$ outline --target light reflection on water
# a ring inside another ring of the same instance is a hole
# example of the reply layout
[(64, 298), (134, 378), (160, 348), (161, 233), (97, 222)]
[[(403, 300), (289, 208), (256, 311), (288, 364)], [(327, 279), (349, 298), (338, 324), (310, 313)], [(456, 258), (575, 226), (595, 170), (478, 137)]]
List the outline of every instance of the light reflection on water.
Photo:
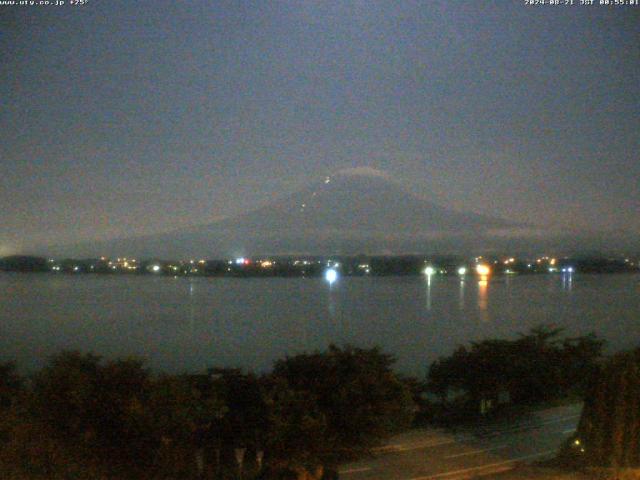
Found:
[(489, 316), (487, 311), (488, 305), (488, 288), (489, 282), (486, 277), (482, 277), (478, 282), (478, 301), (477, 306), (480, 313), (481, 318), (483, 322), (489, 322)]
[(327, 291), (328, 291), (327, 295), (328, 297), (327, 306), (329, 318), (332, 323), (337, 329), (339, 325), (338, 320), (336, 313), (336, 300), (335, 296), (337, 295), (334, 291), (333, 285), (329, 284)]
[(573, 273), (569, 272), (567, 273), (563, 273), (562, 276), (562, 286), (563, 290), (570, 291), (572, 290), (573, 280)]
[(195, 328), (196, 315), (195, 314), (196, 303), (194, 300), (195, 283), (191, 280), (189, 282), (189, 298), (188, 302), (189, 310), (189, 314), (188, 316), (190, 329), (192, 333)]
[(36, 368), (50, 355), (64, 348), (90, 350), (105, 356), (143, 355), (154, 368), (176, 371), (203, 369), (212, 365), (236, 366), (261, 370), (269, 368), (273, 360), (288, 354), (326, 348), (329, 343), (369, 346), (379, 345), (398, 358), (398, 365), (403, 372), (423, 375), (429, 362), (452, 351), (458, 344), (489, 337), (512, 337), (544, 322), (567, 327), (567, 334), (576, 335), (595, 331), (608, 340), (612, 349), (636, 347), (640, 332), (640, 275), (552, 275), (479, 278), (470, 275), (465, 278), (439, 276), (358, 278), (343, 277), (331, 286), (322, 279), (249, 279), (85, 276), (0, 274), (0, 360), (16, 359), (22, 369)]

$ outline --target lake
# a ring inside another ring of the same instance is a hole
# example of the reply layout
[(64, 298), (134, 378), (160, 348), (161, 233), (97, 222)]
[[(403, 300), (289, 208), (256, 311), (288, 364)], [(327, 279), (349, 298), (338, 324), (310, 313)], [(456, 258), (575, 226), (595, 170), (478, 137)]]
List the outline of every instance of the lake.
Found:
[(20, 371), (30, 371), (44, 364), (48, 356), (65, 348), (94, 352), (109, 358), (132, 355), (146, 357), (151, 368), (170, 372), (199, 371), (211, 366), (236, 366), (262, 371), (269, 369), (273, 361), (286, 355), (326, 348), (331, 343), (368, 347), (378, 345), (397, 357), (400, 372), (423, 376), (430, 362), (449, 353), (459, 344), (490, 337), (512, 337), (542, 323), (563, 326), (569, 335), (581, 335), (594, 331), (607, 340), (609, 352), (640, 345), (640, 274), (495, 276), (485, 283), (470, 275), (463, 281), (453, 277), (341, 277), (331, 286), (322, 278), (178, 278), (154, 276), (69, 275), (1, 273), (0, 278), (0, 360), (17, 360)]

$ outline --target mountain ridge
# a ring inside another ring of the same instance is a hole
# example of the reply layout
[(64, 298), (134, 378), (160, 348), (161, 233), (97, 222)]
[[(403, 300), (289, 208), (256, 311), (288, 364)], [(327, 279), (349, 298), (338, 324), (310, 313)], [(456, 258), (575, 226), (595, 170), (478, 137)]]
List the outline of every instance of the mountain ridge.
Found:
[(264, 255), (308, 254), (318, 255), (351, 254), (457, 253), (481, 249), (513, 248), (522, 245), (545, 244), (541, 231), (496, 217), (451, 209), (409, 192), (400, 183), (384, 172), (364, 167), (341, 171), (311, 183), (306, 187), (248, 212), (203, 225), (190, 227), (163, 233), (58, 247), (46, 249), (52, 255), (127, 255), (171, 258), (212, 257), (225, 258), (239, 256)]

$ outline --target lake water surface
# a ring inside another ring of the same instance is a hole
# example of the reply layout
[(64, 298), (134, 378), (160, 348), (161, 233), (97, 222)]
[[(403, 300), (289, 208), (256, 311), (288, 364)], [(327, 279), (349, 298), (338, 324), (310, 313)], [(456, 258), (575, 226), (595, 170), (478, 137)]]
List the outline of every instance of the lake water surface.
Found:
[(378, 345), (398, 358), (398, 368), (406, 374), (425, 375), (428, 364), (439, 356), (449, 354), (459, 344), (490, 337), (511, 337), (542, 323), (564, 326), (570, 335), (579, 335), (594, 331), (607, 340), (610, 351), (640, 346), (640, 275), (554, 275), (495, 277), (484, 283), (471, 275), (464, 281), (451, 277), (374, 277), (340, 278), (331, 287), (322, 279), (284, 279), (182, 278), (143, 276), (20, 274), (0, 273), (0, 360), (15, 359), (23, 372), (42, 366), (48, 356), (63, 349), (79, 349), (110, 357), (133, 355), (146, 357), (151, 368), (173, 372), (202, 370), (210, 366), (238, 366), (260, 371), (267, 370), (275, 359), (291, 354), (325, 348), (331, 343), (368, 347)]

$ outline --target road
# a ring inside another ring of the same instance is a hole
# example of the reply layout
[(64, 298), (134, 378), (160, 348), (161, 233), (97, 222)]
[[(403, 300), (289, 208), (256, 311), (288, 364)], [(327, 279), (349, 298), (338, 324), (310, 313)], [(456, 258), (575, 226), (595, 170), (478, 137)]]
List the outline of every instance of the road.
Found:
[(456, 480), (481, 476), (512, 469), (520, 462), (529, 462), (551, 457), (556, 454), (561, 444), (575, 431), (582, 405), (576, 404), (537, 411), (513, 420), (496, 422), (486, 422), (473, 428), (456, 431), (429, 429), (415, 429), (393, 438), (389, 444), (379, 449), (375, 457), (346, 465), (340, 469), (340, 479), (352, 480)]

